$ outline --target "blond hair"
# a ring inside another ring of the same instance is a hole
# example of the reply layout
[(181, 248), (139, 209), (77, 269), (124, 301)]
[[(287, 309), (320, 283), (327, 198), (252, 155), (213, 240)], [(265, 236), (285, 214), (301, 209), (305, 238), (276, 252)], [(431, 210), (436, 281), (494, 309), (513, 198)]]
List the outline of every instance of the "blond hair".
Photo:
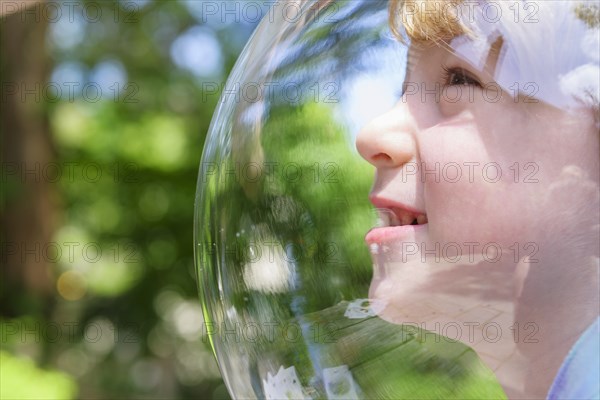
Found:
[(389, 24), (394, 35), (402, 41), (404, 41), (404, 37), (400, 29), (402, 26), (411, 42), (418, 44), (433, 43), (446, 43), (451, 39), (462, 34), (468, 33), (469, 29), (461, 23), (456, 11), (462, 0), (391, 0), (389, 7)]

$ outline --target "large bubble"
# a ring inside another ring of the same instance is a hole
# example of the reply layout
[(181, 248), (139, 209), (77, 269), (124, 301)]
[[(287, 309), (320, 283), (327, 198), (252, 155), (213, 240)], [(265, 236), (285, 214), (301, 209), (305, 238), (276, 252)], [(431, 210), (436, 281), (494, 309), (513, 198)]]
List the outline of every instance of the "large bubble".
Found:
[(562, 1), (304, 1), (274, 2), (240, 57), (224, 89), (207, 138), (199, 173), (195, 225), (196, 262), (206, 330), (228, 389), (235, 398), (299, 399), (588, 398), (598, 393), (599, 189), (599, 7), (592, 2)]

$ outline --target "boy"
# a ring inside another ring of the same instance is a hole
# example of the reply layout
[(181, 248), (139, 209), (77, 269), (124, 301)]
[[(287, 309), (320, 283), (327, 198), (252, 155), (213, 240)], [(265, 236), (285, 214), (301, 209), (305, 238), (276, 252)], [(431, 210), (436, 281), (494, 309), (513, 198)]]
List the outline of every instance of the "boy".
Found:
[(392, 109), (370, 122), (357, 136), (359, 154), (376, 167), (376, 179), (369, 199), (381, 213), (381, 227), (371, 230), (365, 239), (372, 250), (375, 267), (370, 296), (387, 304), (380, 317), (398, 324), (412, 323), (469, 344), (495, 373), (510, 398), (593, 398), (598, 396), (598, 291), (600, 150), (598, 124), (598, 25), (598, 4), (581, 2), (551, 2), (391, 1), (390, 19), (400, 40), (410, 42), (403, 97)]

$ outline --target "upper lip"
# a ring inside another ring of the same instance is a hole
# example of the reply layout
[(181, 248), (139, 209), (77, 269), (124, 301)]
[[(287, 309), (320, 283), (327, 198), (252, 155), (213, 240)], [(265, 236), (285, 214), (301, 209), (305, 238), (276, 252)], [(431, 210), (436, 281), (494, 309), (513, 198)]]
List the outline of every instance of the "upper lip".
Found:
[(415, 208), (406, 205), (402, 203), (381, 197), (377, 195), (370, 195), (369, 198), (370, 202), (377, 208), (387, 208), (389, 209), (394, 208), (411, 212), (417, 214), (426, 214), (425, 211), (421, 211)]
[(400, 225), (419, 224), (419, 225), (428, 223), (426, 212), (393, 200), (387, 199), (383, 197), (375, 195), (370, 195), (369, 198), (371, 202), (378, 210), (381, 218), (383, 213), (387, 210), (391, 211), (393, 214), (391, 222), (391, 226)]

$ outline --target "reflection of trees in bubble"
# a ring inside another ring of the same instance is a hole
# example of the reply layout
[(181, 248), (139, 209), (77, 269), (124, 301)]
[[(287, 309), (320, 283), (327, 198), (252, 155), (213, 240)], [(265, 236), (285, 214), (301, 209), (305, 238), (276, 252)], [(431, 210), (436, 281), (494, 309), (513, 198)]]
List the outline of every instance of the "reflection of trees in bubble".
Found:
[[(205, 195), (211, 199), (199, 213), (206, 221), (200, 226), (204, 231), (204, 248), (212, 250), (201, 256), (211, 258), (203, 263), (203, 294), (208, 301), (222, 301), (220, 305), (212, 304), (216, 324), (239, 321), (242, 325), (255, 324), (263, 329), (273, 327), (274, 335), (259, 335), (246, 350), (253, 361), (249, 367), (263, 376), (280, 368), (270, 360), (278, 360), (283, 365), (298, 365), (301, 379), (314, 375), (305, 338), (310, 337), (309, 327), (302, 319), (302, 314), (326, 308), (344, 299), (365, 296), (371, 276), (371, 263), (363, 237), (370, 226), (371, 214), (367, 196), (372, 177), (366, 164), (351, 154), (342, 129), (335, 125), (328, 109), (315, 103), (300, 107), (281, 107), (273, 110), (261, 133), (261, 159), (251, 161), (261, 165), (272, 162), (275, 168), (264, 170), (253, 185), (259, 189), (257, 197), (244, 188), (248, 176), (225, 173), (235, 169), (237, 161), (227, 158), (218, 173), (206, 177)], [(336, 165), (336, 179), (330, 182), (315, 173), (315, 164), (324, 165), (324, 161)], [(290, 341), (291, 333), (285, 329), (291, 322), (301, 337)], [(294, 165), (294, 176), (283, 172), (288, 165)], [(220, 315), (219, 310), (235, 310), (236, 315)], [(238, 346), (239, 342), (225, 346)]]
[[(290, 243), (300, 256), (294, 258), (306, 303), (305, 312), (321, 309), (344, 299), (364, 296), (366, 288), (371, 276), (371, 263), (363, 237), (369, 227), (370, 209), (367, 196), (372, 177), (370, 169), (351, 152), (342, 129), (335, 124), (328, 108), (315, 104), (310, 104), (297, 109), (285, 107), (272, 110), (271, 118), (264, 128), (262, 138), (266, 159), (281, 166), (296, 165), (299, 173), (292, 178), (281, 175), (267, 181), (264, 190), (265, 196), (282, 199), (270, 204), (284, 203), (287, 211), (272, 214), (275, 231), (284, 244)], [(327, 164), (331, 168), (327, 174), (322, 173)]]
[[(274, 167), (271, 171), (263, 170), (257, 185), (261, 188), (259, 198), (250, 198), (243, 189), (244, 176), (222, 175), (227, 168), (236, 168), (233, 164), (221, 168), (221, 175), (210, 176), (205, 190), (216, 195), (211, 209), (198, 210), (213, 219), (212, 223), (203, 225), (206, 240), (222, 243), (224, 259), (214, 260), (227, 267), (221, 278), (228, 286), (223, 289), (231, 294), (233, 305), (263, 315), (266, 310), (253, 310), (262, 296), (277, 298), (278, 304), (291, 304), (290, 295), (277, 290), (252, 296), (244, 280), (244, 272), (253, 263), (262, 263), (263, 268), (291, 268), (290, 272), (284, 274), (290, 281), (287, 285), (291, 292), (301, 293), (309, 310), (321, 309), (349, 297), (364, 297), (371, 274), (370, 258), (362, 237), (369, 228), (371, 214), (367, 196), (371, 178), (370, 170), (350, 152), (342, 130), (335, 126), (328, 109), (315, 104), (297, 108), (286, 107), (273, 110), (261, 134), (265, 163), (273, 163)], [(326, 175), (315, 175), (315, 168), (321, 168), (326, 162), (335, 166), (335, 181), (328, 182)], [(296, 172), (293, 177), (282, 172), (286, 167), (293, 164)], [(222, 233), (219, 227), (227, 227)], [(211, 257), (219, 257), (216, 251)], [(292, 317), (289, 313), (284, 319)]]
[[(360, 389), (362, 398), (415, 399), (431, 398), (480, 399), (505, 399), (506, 395), (492, 371), (481, 361), (476, 352), (463, 343), (446, 338), (434, 332), (425, 330), (413, 325), (398, 325), (389, 323), (375, 316), (356, 319), (347, 318), (345, 314), (348, 304), (345, 300), (330, 308), (306, 315), (304, 319), (311, 327), (311, 331), (322, 331), (324, 335), (312, 337), (310, 345), (319, 349), (318, 364), (324, 369), (345, 366), (352, 380)], [(317, 380), (311, 383), (324, 393), (325, 379), (321, 381)], [(301, 372), (303, 366), (295, 364), (296, 368)]]

